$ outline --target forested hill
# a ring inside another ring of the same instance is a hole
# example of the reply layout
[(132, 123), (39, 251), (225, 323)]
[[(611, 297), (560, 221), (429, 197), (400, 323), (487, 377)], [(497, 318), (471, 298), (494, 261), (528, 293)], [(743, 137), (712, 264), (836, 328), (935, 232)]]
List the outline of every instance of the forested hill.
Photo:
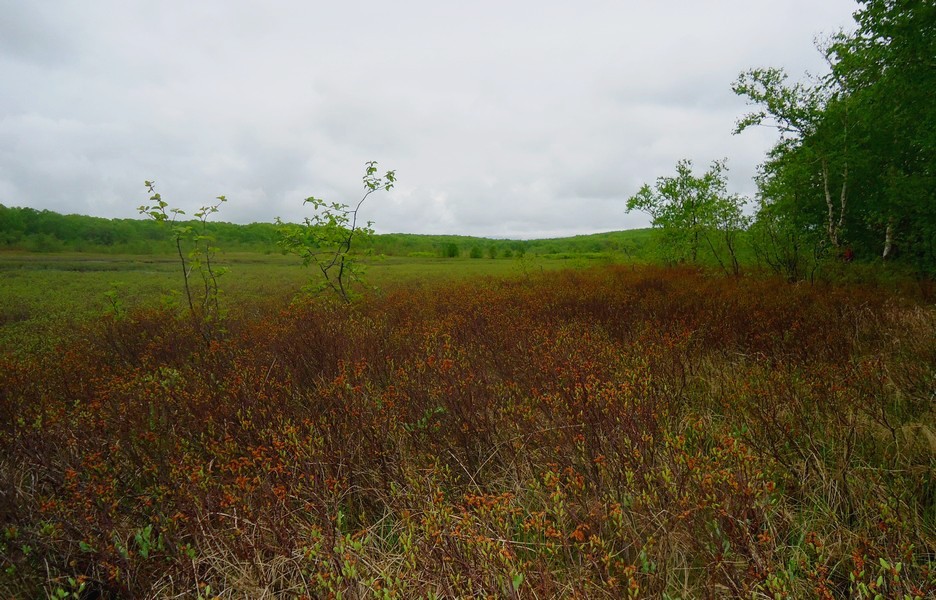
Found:
[[(0, 250), (15, 250), (35, 252), (84, 252), (126, 254), (159, 254), (175, 252), (169, 228), (152, 220), (136, 219), (111, 219), (79, 215), (64, 215), (51, 211), (0, 205)], [(528, 253), (545, 256), (566, 254), (589, 255), (614, 253), (635, 258), (646, 255), (650, 244), (650, 231), (645, 229), (585, 235), (563, 238), (521, 241), (453, 235), (381, 234), (358, 238), (356, 244), (359, 249), (390, 256), (498, 258), (516, 257)], [(277, 225), (270, 223), (254, 223), (243, 225), (221, 222), (207, 222), (207, 232), (222, 251), (271, 253), (279, 251)]]
[[(0, 204), (0, 248), (42, 252), (67, 251), (142, 254), (169, 252), (174, 250), (168, 228), (152, 220), (136, 219), (111, 219), (73, 214), (64, 215), (48, 210), (36, 210), (31, 208), (9, 207)], [(219, 222), (208, 223), (209, 233), (219, 243), (241, 250), (271, 250), (275, 248), (276, 230), (274, 224), (258, 223), (243, 225)]]

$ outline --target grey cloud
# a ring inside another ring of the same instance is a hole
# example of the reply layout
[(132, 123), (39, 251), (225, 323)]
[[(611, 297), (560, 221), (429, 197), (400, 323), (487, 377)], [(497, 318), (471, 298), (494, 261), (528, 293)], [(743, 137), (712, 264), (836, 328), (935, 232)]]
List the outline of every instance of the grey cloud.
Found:
[(645, 216), (624, 214), (624, 200), (642, 184), (670, 172), (680, 158), (692, 158), (700, 168), (717, 158), (729, 158), (731, 190), (751, 194), (754, 169), (773, 140), (767, 131), (731, 136), (733, 123), (746, 107), (728, 88), (740, 69), (766, 64), (787, 65), (792, 73), (823, 67), (810, 41), (815, 34), (849, 24), (852, 0), (770, 2), (763, 0), (712, 2), (597, 1), (577, 4), (523, 1), (506, 3), (372, 2), (221, 1), (144, 3), (108, 0), (92, 3), (65, 0), (53, 4), (6, 2), (0, 30), (0, 75), (6, 86), (0, 101), (0, 202), (109, 216), (132, 216), (145, 196), (141, 181), (154, 178), (167, 198), (188, 211), (223, 193), (230, 199), (220, 218), (241, 222), (303, 218), (302, 198), (312, 195), (349, 203), (360, 196), (362, 164), (370, 159), (399, 172), (398, 188), (368, 200), (366, 215), (380, 230), (524, 237), (607, 230), (646, 225)]
[(0, 4), (0, 13), (3, 17), (0, 21), (0, 53), (4, 58), (53, 67), (63, 67), (74, 61), (74, 33), (69, 25), (70, 9), (52, 3), (40, 2), (21, 2), (14, 0), (3, 0)]

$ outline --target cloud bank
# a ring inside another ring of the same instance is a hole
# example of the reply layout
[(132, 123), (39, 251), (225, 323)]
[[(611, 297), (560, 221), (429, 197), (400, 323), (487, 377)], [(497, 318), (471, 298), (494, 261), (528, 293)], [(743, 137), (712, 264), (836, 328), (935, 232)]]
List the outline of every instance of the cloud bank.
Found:
[(624, 213), (625, 201), (641, 184), (672, 172), (678, 159), (689, 158), (701, 169), (715, 159), (728, 158), (731, 191), (752, 195), (754, 170), (773, 140), (770, 130), (731, 136), (733, 124), (746, 108), (729, 87), (740, 71), (757, 66), (784, 66), (795, 76), (824, 69), (813, 37), (850, 27), (855, 1), (689, 1), (489, 2), (327, 2), (268, 1), (148, 2), (101, 0), (93, 2), (0, 2), (0, 73), (5, 89), (0, 98), (0, 203), (109, 217), (133, 217), (146, 198), (143, 180), (153, 179), (168, 202), (190, 211), (224, 193), (229, 199), (219, 218), (235, 222), (301, 220), (308, 195), (349, 203), (359, 197), (364, 163), (372, 159), (397, 172), (400, 184), (391, 192), (371, 197), (363, 210), (379, 232), (446, 233), (522, 238), (577, 234), (647, 226), (646, 216)]

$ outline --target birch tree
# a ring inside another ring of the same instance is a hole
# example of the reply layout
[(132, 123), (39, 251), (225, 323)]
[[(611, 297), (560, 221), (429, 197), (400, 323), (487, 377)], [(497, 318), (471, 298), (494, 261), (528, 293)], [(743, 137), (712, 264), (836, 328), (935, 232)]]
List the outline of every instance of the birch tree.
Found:
[(646, 213), (652, 218), (652, 226), (658, 230), (663, 251), (668, 262), (699, 264), (700, 253), (708, 249), (714, 260), (727, 272), (740, 273), (740, 264), (738, 257), (738, 234), (748, 225), (748, 219), (743, 213), (744, 197), (727, 194), (726, 164), (724, 160), (713, 162), (708, 170), (700, 176), (693, 175), (692, 161), (685, 159), (677, 163), (675, 176), (660, 176), (653, 186), (643, 185), (638, 192), (627, 201), (627, 212), (638, 210)]

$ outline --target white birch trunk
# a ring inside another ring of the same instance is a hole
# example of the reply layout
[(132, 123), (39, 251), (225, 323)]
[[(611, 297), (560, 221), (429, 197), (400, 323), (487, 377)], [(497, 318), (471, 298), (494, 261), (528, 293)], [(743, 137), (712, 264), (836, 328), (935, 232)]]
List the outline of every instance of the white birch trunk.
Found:
[(887, 260), (891, 253), (893, 248), (893, 217), (889, 217), (888, 220), (885, 233), (885, 238), (884, 249), (882, 255), (882, 260)]

